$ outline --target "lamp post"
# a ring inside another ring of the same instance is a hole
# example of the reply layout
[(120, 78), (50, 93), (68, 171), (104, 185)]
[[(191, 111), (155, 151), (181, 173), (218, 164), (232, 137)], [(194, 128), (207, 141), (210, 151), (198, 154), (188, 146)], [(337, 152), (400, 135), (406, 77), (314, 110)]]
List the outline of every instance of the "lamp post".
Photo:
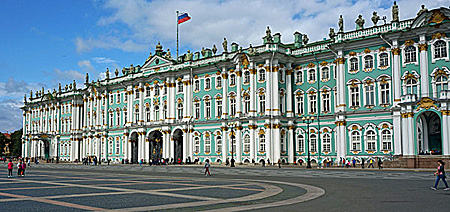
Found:
[(234, 132), (234, 124), (232, 124), (230, 125), (231, 129), (231, 154), (232, 158), (231, 159), (231, 163), (230, 167), (235, 167), (234, 152), (234, 141), (235, 137)]
[(308, 135), (307, 142), (308, 146), (307, 147), (308, 154), (307, 163), (307, 167), (305, 168), (311, 168), (310, 151), (310, 133), (309, 126), (314, 120), (314, 116), (307, 116), (302, 118), (302, 122), (307, 124), (307, 131)]

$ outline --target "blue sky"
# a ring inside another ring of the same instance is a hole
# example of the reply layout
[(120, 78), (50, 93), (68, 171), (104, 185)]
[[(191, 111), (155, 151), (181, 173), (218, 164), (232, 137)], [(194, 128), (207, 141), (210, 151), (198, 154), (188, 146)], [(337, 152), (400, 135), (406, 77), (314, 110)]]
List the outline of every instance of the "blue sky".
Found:
[[(272, 33), (281, 32), (283, 42), (288, 43), (293, 41), (293, 33), (297, 31), (308, 34), (311, 42), (327, 37), (329, 28), (334, 27), (336, 31), (339, 14), (344, 14), (346, 32), (355, 29), (354, 21), (360, 13), (366, 20), (366, 27), (372, 26), (370, 18), (373, 11), (377, 11), (380, 16), (387, 16), (390, 21), (392, 1), (323, 0), (319, 1), (305, 0), (294, 1), (282, 0), (217, 1), (195, 0), (187, 1), (175, 0), (157, 1), (135, 0), (131, 1), (119, 0), (104, 1), (100, 0), (91, 1), (83, 0), (18, 0), (12, 1), (0, 0), (0, 48), (0, 131), (12, 131), (22, 128), (22, 114), (20, 108), (23, 104), (23, 96), (44, 86), (46, 91), (56, 89), (59, 82), (64, 85), (75, 79), (80, 86), (84, 80), (85, 73), (89, 73), (92, 79), (100, 78), (107, 67), (111, 70), (120, 69), (125, 66), (142, 64), (159, 40), (165, 49), (170, 48), (172, 55), (176, 55), (176, 10), (189, 13), (192, 19), (180, 25), (181, 55), (187, 50), (198, 51), (204, 46), (210, 49), (214, 43), (221, 53), (222, 37), (227, 37), (229, 44), (236, 42), (244, 47), (260, 45), (267, 25), (271, 25)], [(399, 1), (401, 19), (413, 18), (423, 2), (429, 8), (433, 8), (450, 5), (450, 0), (421, 1), (417, 0)]]

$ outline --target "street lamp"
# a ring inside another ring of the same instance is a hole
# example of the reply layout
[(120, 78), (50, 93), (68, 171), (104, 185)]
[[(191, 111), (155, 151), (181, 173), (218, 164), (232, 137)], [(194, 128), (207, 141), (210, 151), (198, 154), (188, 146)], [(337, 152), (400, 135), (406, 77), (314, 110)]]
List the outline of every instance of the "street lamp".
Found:
[(307, 147), (308, 152), (307, 167), (305, 168), (311, 168), (310, 151), (310, 133), (309, 126), (314, 120), (314, 116), (309, 116), (305, 117), (302, 117), (302, 122), (307, 124), (307, 131), (308, 135), (307, 142), (308, 146)]
[(232, 158), (231, 159), (231, 163), (230, 167), (235, 167), (234, 152), (234, 141), (235, 137), (234, 132), (234, 124), (229, 125), (231, 126), (231, 154)]

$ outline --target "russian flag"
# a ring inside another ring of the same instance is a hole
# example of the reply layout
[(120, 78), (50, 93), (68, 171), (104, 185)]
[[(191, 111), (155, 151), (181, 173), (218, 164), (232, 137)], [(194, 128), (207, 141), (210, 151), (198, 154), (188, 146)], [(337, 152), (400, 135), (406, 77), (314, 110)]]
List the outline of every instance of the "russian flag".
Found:
[(178, 24), (180, 24), (187, 21), (191, 19), (187, 13), (184, 13), (178, 16)]

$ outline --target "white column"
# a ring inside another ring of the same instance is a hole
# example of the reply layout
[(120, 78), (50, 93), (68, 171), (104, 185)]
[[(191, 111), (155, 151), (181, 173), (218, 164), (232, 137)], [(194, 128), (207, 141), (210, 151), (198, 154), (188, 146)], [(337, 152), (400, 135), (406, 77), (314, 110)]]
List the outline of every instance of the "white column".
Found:
[(337, 135), (337, 139), (336, 143), (337, 159), (344, 158), (346, 157), (346, 145), (347, 147), (346, 140), (346, 136), (345, 122), (341, 121), (339, 121), (338, 120), (337, 125), (338, 130), (336, 131)]
[[(125, 124), (128, 126), (131, 126), (131, 123), (133, 123), (133, 116), (134, 110), (133, 103), (134, 99), (133, 88), (132, 86), (129, 86), (126, 92), (127, 92), (128, 96), (127, 94), (128, 99), (127, 100), (128, 104), (127, 111), (127, 122), (129, 122)], [(130, 157), (131, 159), (131, 154)]]
[(222, 69), (222, 80), (223, 78), (222, 87), (223, 92), (222, 107), (222, 114), (221, 118), (224, 119), (226, 119), (228, 115), (228, 78), (227, 70), (224, 66)]
[[(183, 84), (184, 87), (183, 92), (183, 97), (184, 103), (182, 104), (186, 107), (185, 108), (183, 111), (183, 121), (187, 121), (189, 120), (188, 116), (189, 112), (191, 109), (192, 108), (188, 107), (190, 102), (192, 102), (188, 97), (189, 89), (188, 91), (189, 87), (188, 88), (189, 81), (186, 79), (184, 79)], [(185, 146), (186, 145), (183, 145), (183, 149)], [(183, 141), (184, 143), (184, 139), (183, 137)], [(184, 153), (183, 155), (185, 156)], [(184, 158), (183, 161), (185, 160)], [(187, 79), (187, 76), (186, 77)]]
[[(432, 96), (434, 95), (430, 95), (429, 87), (430, 85), (429, 77), (428, 62), (428, 58), (427, 47), (426, 43), (423, 43), (419, 45), (420, 53), (420, 69), (421, 97), (425, 97)], [(420, 41), (423, 42), (427, 42), (425, 41)]]
[(183, 156), (182, 160), (185, 164), (186, 162), (186, 160), (188, 156), (188, 135), (189, 137), (188, 129), (184, 129), (182, 130), (183, 134), (183, 139), (182, 143), (183, 147), (182, 152)]
[(138, 125), (143, 125), (144, 121), (144, 89), (142, 83), (139, 83), (139, 112), (139, 116)]
[[(89, 97), (85, 96), (85, 98), (83, 100), (84, 108), (83, 106), (84, 110), (83, 117), (84, 115), (83, 122), (83, 128), (87, 128), (88, 127), (87, 124), (87, 111), (88, 113), (87, 108), (88, 108), (87, 105), (87, 98)], [(58, 119), (58, 124), (60, 121), (58, 117)], [(60, 131), (59, 127), (58, 128)]]
[[(341, 57), (337, 59), (338, 63), (337, 70), (338, 74), (337, 75), (337, 84), (338, 92), (337, 90), (338, 100), (338, 106), (337, 104), (338, 111), (345, 111), (346, 107), (345, 85), (345, 66), (344, 68), (345, 63), (345, 59), (341, 56)], [(342, 54), (341, 50), (340, 53), (341, 55)]]
[[(276, 60), (274, 60), (272, 66), (272, 70), (270, 73), (272, 79), (271, 80), (272, 87), (271, 85), (272, 92), (271, 97), (273, 103), (271, 107), (271, 114), (275, 115), (276, 116), (281, 114), (280, 109), (281, 111), (280, 104), (280, 100), (279, 95), (280, 97), (279, 90), (279, 77), (278, 70), (279, 72), (278, 61)], [(273, 161), (274, 163), (278, 161)]]
[[(441, 129), (444, 129), (440, 131), (442, 131), (443, 132), (443, 136), (441, 140), (442, 140), (442, 150), (443, 155), (449, 155), (449, 132), (445, 129), (448, 129), (449, 128), (448, 123), (448, 116), (444, 113), (442, 113), (442, 124), (443, 122)], [(444, 112), (443, 110), (442, 112)]]
[(295, 143), (294, 133), (294, 129), (293, 122), (290, 122), (288, 128), (288, 138), (287, 136), (288, 144), (288, 163), (293, 164), (294, 162), (295, 148), (294, 141)]
[(194, 132), (192, 125), (190, 130), (189, 128), (188, 139), (188, 154), (190, 157), (192, 162), (193, 156), (193, 130)]
[(394, 154), (397, 155), (401, 155), (402, 153), (402, 129), (400, 111), (394, 111), (393, 116), (393, 142)]
[(168, 138), (169, 142), (168, 143), (169, 149), (168, 147), (169, 151), (170, 158), (173, 158), (175, 162), (176, 158), (175, 160), (174, 149), (174, 141), (173, 137), (171, 133), (173, 132), (169, 131)]
[(254, 159), (255, 161), (256, 162), (257, 162), (256, 153), (256, 143), (257, 145), (256, 139), (257, 141), (256, 134), (256, 130), (257, 126), (251, 121), (249, 125), (250, 131), (250, 160)]
[(447, 125), (446, 123), (447, 128), (442, 128), (445, 130), (447, 130), (447, 138), (443, 137), (445, 138), (442, 139), (445, 144), (446, 142), (447, 150), (447, 154), (443, 154), (446, 155), (450, 155), (450, 112), (448, 109), (447, 111)]
[(271, 124), (267, 119), (265, 124), (266, 126), (265, 136), (266, 135), (265, 139), (266, 151), (266, 160), (269, 158), (271, 163), (275, 162), (272, 160), (275, 159), (271, 156), (273, 156), (272, 151), (272, 145), (273, 141), (271, 141), (272, 137), (272, 133)]
[(408, 155), (414, 155), (415, 153), (414, 149), (415, 145), (415, 140), (416, 140), (413, 135), (414, 135), (413, 125), (414, 127), (413, 121), (414, 115), (412, 112), (408, 114), (408, 119), (407, 117), (408, 125), (407, 124), (408, 131), (408, 135), (410, 135), (408, 141), (407, 139), (408, 145)]
[[(289, 62), (286, 67), (286, 95), (286, 113), (287, 117), (294, 117), (294, 112), (292, 106), (292, 97), (293, 93), (292, 88), (292, 73), (293, 71)], [(291, 163), (290, 161), (289, 163)]]
[[(176, 112), (175, 114), (176, 108), (176, 101), (175, 96), (176, 98), (175, 87), (176, 83), (175, 82), (174, 77), (169, 77), (168, 80), (168, 88), (169, 92), (168, 101), (169, 123), (173, 123), (176, 118)], [(172, 150), (172, 152), (171, 155), (173, 152)], [(172, 140), (171, 141), (172, 143)]]
[(143, 153), (144, 157), (144, 161), (149, 162), (150, 155), (150, 151), (153, 151), (151, 150), (150, 150), (150, 146), (148, 138), (146, 138), (146, 134), (145, 132), (141, 132), (143, 133), (142, 137), (143, 135), (143, 142), (144, 140), (143, 145), (144, 145), (143, 147), (144, 155)]
[(268, 59), (266, 59), (265, 68), (266, 83), (265, 92), (266, 90), (265, 98), (265, 102), (266, 108), (264, 112), (265, 115), (270, 116), (272, 108), (272, 83), (271, 83), (272, 81), (270, 65), (270, 60)]
[(279, 120), (276, 120), (276, 124), (272, 125), (274, 126), (272, 130), (273, 135), (273, 139), (271, 139), (273, 144), (273, 163), (277, 163), (280, 158), (281, 154), (281, 146), (280, 137), (281, 139), (280, 131), (281, 125), (279, 122)]
[[(237, 126), (236, 129), (236, 147), (235, 151), (236, 159), (235, 159), (237, 163), (241, 163), (242, 159), (242, 138), (241, 133), (243, 128), (241, 127), (243, 126)], [(238, 105), (239, 103), (241, 101), (238, 101)]]
[(228, 127), (223, 124), (221, 128), (222, 128), (223, 137), (222, 138), (222, 161), (225, 162), (227, 158), (228, 152)]
[(400, 57), (400, 49), (396, 48), (395, 48), (391, 50), (393, 54), (393, 65), (392, 69), (393, 75), (393, 79), (394, 97), (394, 106), (397, 106), (398, 104), (401, 100), (401, 80)]
[(237, 65), (236, 68), (236, 83), (237, 87), (236, 92), (236, 117), (241, 117), (242, 115), (242, 103), (241, 99), (242, 91), (242, 72), (240, 69), (240, 65)]
[(403, 155), (408, 155), (409, 143), (409, 136), (407, 126), (408, 128), (407, 114), (405, 113), (402, 114), (401, 122), (402, 128), (401, 127), (402, 135), (402, 149)]

